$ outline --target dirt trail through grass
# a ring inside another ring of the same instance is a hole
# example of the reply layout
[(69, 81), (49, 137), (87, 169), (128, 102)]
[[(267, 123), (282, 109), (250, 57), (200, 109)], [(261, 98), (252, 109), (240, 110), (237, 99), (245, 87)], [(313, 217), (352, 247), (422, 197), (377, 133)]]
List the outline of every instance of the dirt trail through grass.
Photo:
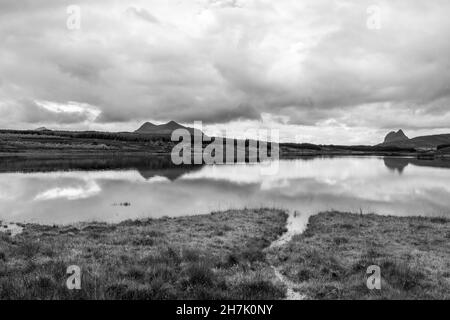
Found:
[(276, 278), (280, 281), (285, 285), (287, 291), (285, 300), (302, 300), (306, 299), (306, 296), (301, 293), (300, 294), (301, 288), (301, 286), (291, 281), (281, 274), (281, 272), (274, 266), (271, 267), (273, 268)]
[[(295, 235), (300, 234), (305, 230), (307, 222), (308, 216), (302, 216), (296, 211), (292, 211), (294, 212), (290, 212), (286, 224), (286, 232), (282, 234), (279, 238), (272, 242), (270, 246), (269, 245), (269, 250), (281, 250), (282, 246), (287, 244)], [(306, 299), (306, 295), (301, 293), (301, 285), (294, 282), (285, 277), (276, 266), (272, 264), (271, 266), (278, 281), (280, 281), (286, 288), (286, 300), (302, 300)]]
[[(268, 261), (275, 269), (276, 274), (286, 286), (289, 298), (294, 290), (311, 299), (450, 299), (450, 220), (442, 217), (400, 217), (371, 214), (355, 214), (336, 212), (324, 212), (310, 217), (306, 232), (293, 236), (291, 240), (278, 246), (273, 246), (266, 251)], [(367, 268), (372, 265), (379, 266), (381, 271), (381, 290), (370, 290), (367, 286)]]

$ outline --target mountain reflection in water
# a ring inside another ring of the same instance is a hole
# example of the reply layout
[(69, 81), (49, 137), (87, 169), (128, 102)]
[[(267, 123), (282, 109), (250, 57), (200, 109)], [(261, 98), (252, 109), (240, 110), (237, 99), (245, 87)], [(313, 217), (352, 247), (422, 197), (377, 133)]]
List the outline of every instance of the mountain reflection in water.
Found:
[(38, 160), (0, 159), (0, 219), (17, 222), (64, 223), (93, 220), (114, 222), (128, 219), (196, 214), (204, 214), (217, 210), (248, 207), (278, 207), (298, 212), (303, 218), (318, 212), (331, 209), (356, 212), (372, 212), (380, 214), (450, 216), (450, 162), (404, 158), (347, 157), (280, 160), (278, 174), (270, 175), (261, 174), (263, 163), (189, 166), (174, 166), (168, 157), (141, 158), (111, 157), (99, 159)]

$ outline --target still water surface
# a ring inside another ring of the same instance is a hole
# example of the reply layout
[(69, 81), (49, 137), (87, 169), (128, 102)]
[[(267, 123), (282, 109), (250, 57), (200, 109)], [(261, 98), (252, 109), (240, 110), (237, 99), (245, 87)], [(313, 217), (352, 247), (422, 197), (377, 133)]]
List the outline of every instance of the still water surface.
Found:
[(308, 216), (324, 210), (335, 210), (396, 215), (450, 216), (450, 161), (425, 161), (403, 158), (353, 157), (280, 160), (277, 175), (262, 174), (264, 164), (239, 164), (175, 168), (164, 161), (147, 159), (145, 163), (135, 163), (122, 159), (119, 165), (115, 162), (98, 164), (94, 161), (81, 165), (76, 161), (64, 164), (34, 162), (30, 163), (5, 162), (0, 164), (0, 220), (19, 222), (29, 222), (65, 224), (82, 221), (100, 221), (117, 222), (122, 220), (149, 217), (176, 216), (207, 213), (230, 208), (259, 207), (271, 207), (284, 208), (297, 213), (296, 218), (289, 221), (299, 229), (303, 229)]

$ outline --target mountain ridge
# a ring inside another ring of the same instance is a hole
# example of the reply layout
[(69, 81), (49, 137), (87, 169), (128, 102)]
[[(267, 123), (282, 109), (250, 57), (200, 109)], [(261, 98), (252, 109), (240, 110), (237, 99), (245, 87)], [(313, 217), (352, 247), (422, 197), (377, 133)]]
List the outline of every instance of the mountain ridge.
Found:
[(377, 146), (384, 146), (408, 148), (413, 148), (434, 149), (438, 147), (443, 145), (450, 144), (450, 134), (440, 134), (420, 136), (413, 138), (408, 138), (404, 133), (401, 129), (396, 132), (394, 131), (390, 132), (386, 137), (384, 142)]
[(45, 127), (41, 127), (34, 129), (34, 131), (51, 131), (51, 130)]
[(164, 124), (156, 125), (150, 122), (146, 122), (139, 127), (134, 133), (144, 134), (165, 135), (171, 135), (174, 130), (181, 129), (185, 129), (189, 131), (192, 135), (195, 133), (203, 135), (205, 134), (201, 131), (194, 128), (184, 126), (172, 120)]

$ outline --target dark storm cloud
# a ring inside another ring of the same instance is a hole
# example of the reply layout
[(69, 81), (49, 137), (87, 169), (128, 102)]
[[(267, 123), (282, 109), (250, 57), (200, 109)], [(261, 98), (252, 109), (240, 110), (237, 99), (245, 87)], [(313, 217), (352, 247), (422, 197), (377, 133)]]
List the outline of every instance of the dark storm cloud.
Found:
[[(249, 105), (240, 105), (233, 108), (224, 108), (223, 110), (217, 111), (212, 110), (209, 108), (205, 108), (201, 119), (206, 124), (213, 123), (225, 123), (233, 120), (252, 119), (259, 119), (261, 115), (257, 108)], [(187, 112), (181, 112), (179, 117), (180, 121), (189, 122), (189, 123), (199, 120), (196, 116), (191, 115), (187, 109)]]
[[(238, 119), (259, 120), (264, 112), (285, 118), (287, 123), (306, 126), (334, 124), (342, 126), (388, 129), (394, 126), (413, 129), (442, 128), (450, 119), (448, 104), (450, 100), (450, 21), (446, 16), (450, 9), (450, 2), (443, 0), (429, 2), (399, 0), (375, 2), (381, 10), (381, 30), (367, 29), (367, 9), (374, 1), (334, 1), (330, 0), (290, 1), (217, 1), (185, 2), (156, 0), (152, 1), (137, 1), (132, 7), (121, 1), (76, 1), (82, 10), (81, 30), (70, 31), (66, 27), (66, 6), (73, 3), (57, 1), (15, 1), (5, 0), (0, 2), (0, 37), (3, 41), (0, 53), (0, 108), (3, 125), (13, 121), (37, 123), (46, 118), (65, 123), (87, 121), (103, 124), (151, 119), (185, 121), (202, 120), (208, 123), (224, 123)], [(101, 112), (98, 117), (87, 117), (85, 113), (42, 111), (32, 101), (46, 101), (63, 104), (72, 101), (93, 106)], [(12, 105), (27, 112), (7, 112)], [(13, 113), (16, 118), (7, 118)]]
[(68, 124), (79, 123), (91, 119), (90, 113), (85, 110), (72, 110), (69, 112), (56, 112), (46, 108), (38, 103), (28, 100), (21, 100), (9, 104), (8, 107), (14, 111), (9, 114), (10, 120), (21, 121), (31, 123), (39, 123), (43, 122), (55, 124)]

